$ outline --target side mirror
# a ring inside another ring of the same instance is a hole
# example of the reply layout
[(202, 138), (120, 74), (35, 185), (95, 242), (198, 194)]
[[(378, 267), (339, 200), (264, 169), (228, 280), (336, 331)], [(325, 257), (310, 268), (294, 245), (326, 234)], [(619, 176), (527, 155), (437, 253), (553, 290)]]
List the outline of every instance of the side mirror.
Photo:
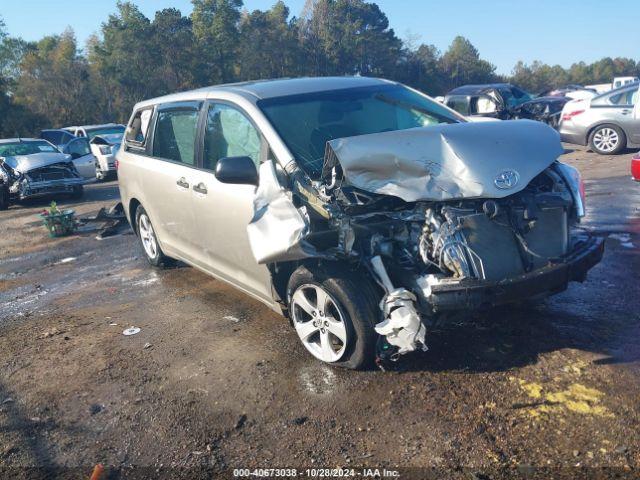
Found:
[(240, 156), (236, 157), (226, 157), (219, 159), (216, 166), (215, 175), (216, 179), (222, 183), (231, 184), (244, 184), (258, 186), (259, 181), (258, 172), (254, 162), (249, 156)]
[(73, 153), (70, 153), (71, 158), (75, 160), (76, 159), (80, 158), (82, 155), (80, 153), (76, 152), (71, 152)]

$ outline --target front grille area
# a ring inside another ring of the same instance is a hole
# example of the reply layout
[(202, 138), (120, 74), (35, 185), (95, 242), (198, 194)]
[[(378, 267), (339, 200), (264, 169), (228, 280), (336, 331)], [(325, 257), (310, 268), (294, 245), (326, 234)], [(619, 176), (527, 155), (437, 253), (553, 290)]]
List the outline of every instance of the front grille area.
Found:
[(31, 181), (36, 182), (51, 181), (77, 178), (77, 176), (68, 165), (62, 164), (56, 164), (30, 171), (26, 174)]

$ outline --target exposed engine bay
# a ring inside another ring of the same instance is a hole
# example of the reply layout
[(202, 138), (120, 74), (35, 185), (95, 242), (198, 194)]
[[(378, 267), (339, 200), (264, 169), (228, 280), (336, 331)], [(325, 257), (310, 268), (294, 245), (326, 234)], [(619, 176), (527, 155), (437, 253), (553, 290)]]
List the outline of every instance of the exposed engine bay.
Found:
[[(571, 230), (585, 212), (578, 171), (555, 160), (562, 152), (556, 133), (545, 125), (526, 121), (447, 125), (339, 139), (328, 142), (321, 179), (311, 181), (302, 171), (291, 172), (291, 193), (279, 186), (277, 173), (270, 161), (262, 167), (255, 205), (256, 214), (248, 229), (252, 248), (259, 264), (313, 258), (350, 262), (365, 268), (385, 293), (380, 302), (381, 320), (374, 328), (383, 340), (378, 354), (393, 357), (418, 349), (426, 349), (426, 325), (443, 307), (435, 290), (452, 288), (461, 300), (453, 308), (465, 309), (473, 306), (466, 300), (469, 290), (527, 277), (565, 259), (584, 238)], [(490, 306), (511, 300), (496, 295), (477, 304)]]

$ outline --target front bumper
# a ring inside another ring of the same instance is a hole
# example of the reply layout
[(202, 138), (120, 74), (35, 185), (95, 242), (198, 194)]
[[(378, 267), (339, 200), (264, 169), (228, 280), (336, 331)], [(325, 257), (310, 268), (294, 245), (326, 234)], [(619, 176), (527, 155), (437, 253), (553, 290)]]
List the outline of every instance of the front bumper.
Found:
[(431, 295), (427, 298), (434, 311), (444, 311), (465, 310), (490, 307), (525, 300), (530, 298), (558, 293), (565, 290), (571, 281), (585, 281), (587, 272), (601, 260), (604, 252), (604, 238), (590, 237), (583, 241), (568, 255), (559, 261), (525, 274), (495, 282), (468, 279), (452, 284), (443, 283), (431, 286)]
[(35, 182), (34, 181), (26, 182), (26, 184), (21, 185), (18, 193), (21, 200), (34, 198), (56, 194), (73, 193), (75, 187), (85, 184), (85, 180), (79, 177), (77, 178), (68, 178), (56, 180), (51, 180)]

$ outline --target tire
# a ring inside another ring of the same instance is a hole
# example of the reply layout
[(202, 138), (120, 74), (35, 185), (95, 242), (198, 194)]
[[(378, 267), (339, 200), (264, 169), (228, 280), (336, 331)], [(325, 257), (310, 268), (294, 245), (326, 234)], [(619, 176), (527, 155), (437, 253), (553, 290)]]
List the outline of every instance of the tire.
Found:
[(3, 183), (1, 184), (0, 185), (0, 211), (6, 210), (9, 208), (10, 202), (10, 195), (8, 186)]
[(163, 253), (159, 244), (149, 216), (142, 206), (138, 206), (136, 210), (135, 220), (136, 232), (141, 244), (145, 256), (150, 264), (155, 267), (161, 268), (165, 268), (175, 265), (175, 260), (168, 257)]
[[(351, 271), (336, 265), (319, 267), (299, 267), (290, 277), (287, 289), (287, 299), (291, 321), (303, 345), (317, 359), (334, 366), (350, 369), (363, 369), (372, 367), (375, 360), (376, 344), (378, 336), (373, 327), (380, 317), (379, 296), (367, 274), (360, 271)], [(319, 291), (327, 295), (328, 300), (320, 307), (317, 301)], [(325, 350), (328, 341), (331, 351)], [(308, 300), (304, 309), (304, 300)], [(340, 338), (344, 334), (345, 339)]]
[(595, 152), (601, 155), (613, 155), (618, 153), (626, 147), (626, 138), (625, 134), (621, 128), (615, 125), (609, 124), (605, 124), (597, 127), (590, 133), (589, 140), (589, 147)]
[(83, 185), (73, 186), (73, 191), (71, 195), (71, 198), (76, 199), (80, 199), (82, 198), (84, 194), (84, 190)]

